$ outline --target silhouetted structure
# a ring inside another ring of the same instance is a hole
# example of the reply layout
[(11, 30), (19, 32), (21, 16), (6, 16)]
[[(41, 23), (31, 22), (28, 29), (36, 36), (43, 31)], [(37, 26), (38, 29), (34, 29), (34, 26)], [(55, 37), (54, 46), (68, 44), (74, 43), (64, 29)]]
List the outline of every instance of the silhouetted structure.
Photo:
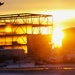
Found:
[(1, 29), (0, 34), (0, 39), (3, 39), (1, 40), (0, 41), (0, 45), (5, 49), (16, 49), (14, 48), (19, 49), (23, 49), (28, 50), (28, 54), (32, 55), (31, 53), (35, 54), (41, 52), (43, 55), (43, 52), (45, 57), (45, 52), (49, 53), (47, 52), (51, 49), (52, 43), (52, 38), (53, 22), (53, 16), (51, 15), (39, 14), (25, 13), (21, 13), (19, 14), (14, 14), (0, 15), (0, 31)]
[(74, 52), (75, 54), (75, 28), (67, 28), (69, 29), (64, 29), (63, 31), (65, 36), (63, 40), (62, 47), (63, 45), (63, 49), (69, 52)]
[(23, 60), (25, 55), (24, 52), (24, 50), (22, 49), (0, 49), (0, 63), (3, 62), (5, 62), (7, 60), (12, 60), (16, 61), (19, 60)]

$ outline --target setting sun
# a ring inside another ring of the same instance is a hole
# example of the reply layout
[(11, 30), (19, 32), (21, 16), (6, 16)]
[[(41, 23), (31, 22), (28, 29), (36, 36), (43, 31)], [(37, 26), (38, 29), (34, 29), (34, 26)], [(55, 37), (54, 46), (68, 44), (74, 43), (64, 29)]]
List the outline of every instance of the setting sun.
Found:
[(56, 27), (55, 29), (54, 27), (53, 34), (53, 38), (52, 36), (53, 40), (52, 39), (53, 42), (54, 47), (62, 47), (62, 40), (64, 36), (64, 35), (60, 27)]
[[(53, 15), (53, 23), (56, 28), (57, 26), (61, 26), (63, 29), (67, 27), (72, 27), (75, 26), (75, 24), (74, 23), (75, 21), (74, 20), (75, 19), (75, 10), (53, 10), (49, 12), (49, 11), (40, 12), (40, 14), (50, 14)], [(71, 23), (73, 24), (71, 25)], [(73, 22), (73, 23), (72, 22)]]

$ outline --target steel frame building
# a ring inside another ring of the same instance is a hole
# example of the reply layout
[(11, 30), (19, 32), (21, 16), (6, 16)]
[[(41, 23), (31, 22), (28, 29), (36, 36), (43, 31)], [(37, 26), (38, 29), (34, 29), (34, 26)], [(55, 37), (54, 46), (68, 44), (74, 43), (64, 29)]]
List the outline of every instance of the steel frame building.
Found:
[(7, 49), (10, 48), (14, 48), (12, 49), (17, 48), (22, 48), (27, 49), (28, 45), (27, 47), (27, 35), (35, 35), (35, 34), (39, 35), (37, 34), (41, 35), (45, 34), (46, 31), (46, 34), (51, 35), (52, 34), (53, 24), (53, 16), (51, 15), (39, 14), (25, 13), (21, 13), (19, 14), (14, 14), (0, 15), (0, 45), (1, 49), (2, 47)]

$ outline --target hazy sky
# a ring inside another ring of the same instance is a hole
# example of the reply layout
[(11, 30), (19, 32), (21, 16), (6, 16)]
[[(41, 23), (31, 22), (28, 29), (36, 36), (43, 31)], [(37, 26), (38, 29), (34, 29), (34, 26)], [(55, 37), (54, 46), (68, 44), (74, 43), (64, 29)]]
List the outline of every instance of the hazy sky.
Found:
[(65, 24), (71, 26), (71, 24), (74, 24), (72, 26), (74, 26), (75, 22), (75, 0), (0, 0), (1, 2), (5, 2), (6, 3), (2, 6), (0, 6), (0, 14), (9, 14), (13, 13), (11, 14), (16, 13), (41, 13), (52, 14), (54, 17), (54, 24), (57, 24), (55, 23), (60, 24), (62, 21), (63, 27)]
[[(50, 13), (50, 10), (58, 10), (56, 9), (60, 10), (58, 9), (62, 10), (66, 9), (67, 10), (75, 10), (75, 0), (0, 0), (0, 1), (5, 2), (4, 6), (1, 6), (0, 8), (1, 12), (5, 13), (11, 13), (15, 12), (13, 13), (19, 12), (17, 13), (22, 12), (34, 12), (45, 11), (49, 11)], [(3, 11), (4, 11), (5, 12), (3, 12)]]

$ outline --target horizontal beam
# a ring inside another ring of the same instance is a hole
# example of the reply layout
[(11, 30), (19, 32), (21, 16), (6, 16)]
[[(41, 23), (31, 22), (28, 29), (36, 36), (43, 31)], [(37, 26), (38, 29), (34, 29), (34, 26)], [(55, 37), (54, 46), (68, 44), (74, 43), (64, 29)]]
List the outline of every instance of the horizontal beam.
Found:
[(29, 34), (25, 33), (27, 34), (8, 34), (0, 35), (0, 37), (9, 37), (18, 36), (22, 36), (33, 35), (52, 35), (50, 34)]
[(12, 45), (0, 45), (2, 47), (12, 47), (15, 46), (13, 47), (18, 46), (26, 46), (28, 44), (14, 44)]
[(13, 18), (18, 17), (16, 18), (23, 17), (38, 17), (36, 16), (43, 17), (52, 17), (52, 15), (41, 14), (37, 14), (27, 13), (21, 13), (19, 14), (12, 14), (0, 15), (0, 20), (7, 18)]
[[(38, 27), (42, 27), (53, 26), (53, 24), (26, 24), (28, 23), (22, 24), (14, 24), (10, 23), (11, 26), (27, 26)], [(8, 24), (3, 24), (5, 25), (0, 25), (0, 27), (4, 27)]]

